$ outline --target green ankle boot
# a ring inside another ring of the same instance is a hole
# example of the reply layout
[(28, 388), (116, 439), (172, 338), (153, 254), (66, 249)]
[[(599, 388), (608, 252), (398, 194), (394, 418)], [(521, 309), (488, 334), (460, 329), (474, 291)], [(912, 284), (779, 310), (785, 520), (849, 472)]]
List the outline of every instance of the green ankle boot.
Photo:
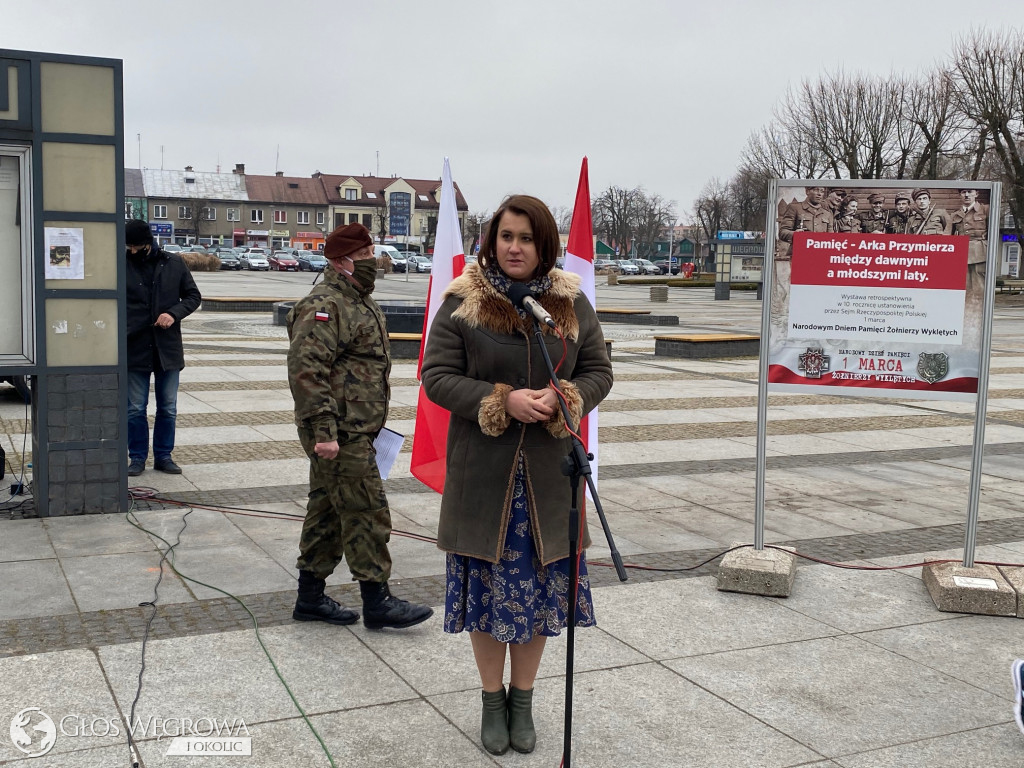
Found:
[(505, 690), (503, 686), (499, 691), (492, 692), (482, 691), (481, 742), (488, 752), (495, 755), (501, 755), (507, 752), (510, 743), (508, 723), (508, 710)]
[(533, 689), (526, 691), (515, 688), (510, 685), (508, 693), (508, 730), (511, 747), (516, 751), (522, 753), (529, 753), (534, 750), (536, 742), (536, 734), (532, 714), (532, 707)]

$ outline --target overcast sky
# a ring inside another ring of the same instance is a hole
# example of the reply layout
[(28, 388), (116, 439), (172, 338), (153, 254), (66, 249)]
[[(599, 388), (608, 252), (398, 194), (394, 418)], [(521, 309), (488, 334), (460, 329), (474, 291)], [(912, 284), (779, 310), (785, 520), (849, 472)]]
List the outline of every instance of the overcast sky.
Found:
[(102, 0), (0, 0), (0, 48), (123, 58), (127, 166), (141, 166), (226, 171), (243, 162), (249, 173), (305, 176), (317, 171), (344, 174), (377, 173), (388, 175), (438, 179), (445, 154), (472, 211), (491, 211), (508, 192), (534, 193), (551, 205), (572, 206), (582, 157), (589, 156), (591, 193), (613, 186), (640, 187), (674, 201), (681, 218), (687, 219), (695, 196), (710, 177), (731, 177), (748, 135), (769, 120), (772, 107), (790, 84), (837, 68), (880, 75), (923, 71), (948, 55), (954, 39), (979, 27), (1024, 26), (1023, 0), (905, 3), (790, 2), (786, 0), (589, 0), (585, 2), (460, 0), (320, 0), (177, 0), (173, 2)]

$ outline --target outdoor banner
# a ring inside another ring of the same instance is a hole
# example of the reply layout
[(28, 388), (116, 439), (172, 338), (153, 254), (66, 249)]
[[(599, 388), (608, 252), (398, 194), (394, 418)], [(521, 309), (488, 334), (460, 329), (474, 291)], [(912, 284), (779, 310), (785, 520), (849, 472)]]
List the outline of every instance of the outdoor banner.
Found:
[(831, 182), (828, 187), (778, 182), (776, 204), (777, 218), (769, 315), (768, 390), (778, 391), (974, 401), (977, 395), (984, 322), (985, 278), (990, 220), (990, 185), (976, 182), (918, 182), (918, 188), (898, 182)]

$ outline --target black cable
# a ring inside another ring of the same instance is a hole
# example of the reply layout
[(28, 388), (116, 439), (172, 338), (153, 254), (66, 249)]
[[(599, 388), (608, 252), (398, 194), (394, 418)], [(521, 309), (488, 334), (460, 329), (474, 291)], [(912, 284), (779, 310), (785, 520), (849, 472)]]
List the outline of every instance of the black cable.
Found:
[[(182, 526), (178, 533), (175, 543), (163, 551), (158, 565), (159, 573), (154, 589), (153, 600), (139, 604), (140, 607), (151, 607), (152, 610), (147, 620), (142, 640), (140, 666), (137, 689), (131, 707), (126, 731), (132, 768), (139, 768), (139, 757), (132, 733), (132, 728), (135, 721), (135, 710), (141, 695), (143, 676), (146, 668), (145, 657), (147, 644), (152, 624), (157, 612), (158, 591), (164, 572), (163, 565), (169, 555), (180, 543), (181, 536), (188, 524), (187, 518), (193, 511), (190, 507), (182, 517)], [(134, 514), (134, 497), (132, 503), (129, 514)]]
[[(796, 557), (820, 564), (843, 569), (871, 571), (898, 570), (959, 561), (954, 559), (931, 560), (891, 566), (867, 566), (843, 563), (828, 560), (767, 543), (764, 549), (775, 549), (789, 553)], [(300, 522), (304, 519), (302, 515), (241, 507), (192, 504), (161, 496), (151, 489), (144, 489), (150, 492), (149, 500), (231, 514), (249, 514), (277, 519), (285, 519)], [(665, 568), (623, 562), (624, 568), (664, 573), (679, 573), (693, 571), (729, 553), (740, 549), (753, 548), (753, 544), (743, 544), (721, 551), (691, 566), (672, 568)], [(438, 539), (427, 535), (392, 529), (392, 534), (426, 543), (436, 544)], [(1011, 567), (1024, 567), (1024, 564), (999, 562), (975, 561), (982, 564)], [(595, 560), (588, 562), (588, 566), (607, 567), (615, 568), (615, 564)]]
[[(289, 697), (305, 723), (319, 743), (327, 758), (331, 768), (337, 768), (333, 756), (322, 737), (313, 724), (295, 696), (269, 651), (261, 636), (258, 619), (249, 607), (237, 596), (219, 587), (207, 583), (181, 572), (174, 563), (173, 549), (177, 544), (173, 545), (158, 534), (142, 526), (134, 512), (134, 505), (125, 515), (128, 522), (136, 528), (157, 538), (168, 547), (164, 554), (165, 559), (169, 553), (168, 566), (182, 579), (207, 587), (218, 592), (235, 601), (249, 616), (252, 622), (256, 639)], [(182, 502), (176, 502), (189, 508), (189, 514), (193, 508)]]
[[(7, 508), (1, 506), (8, 504), (18, 495), (25, 494), (25, 487), (24, 480), (26, 468), (26, 463), (25, 459), (27, 447), (27, 437), (29, 430), (29, 402), (25, 400), (25, 416), (23, 420), (25, 428), (23, 434), (23, 445), (21, 453), (21, 463), (20, 476), (17, 483), (21, 490), (21, 494), (16, 493), (12, 490), (8, 499), (0, 503), (0, 505), (5, 511), (18, 508), (29, 499), (22, 500), (19, 504), (14, 507)], [(9, 459), (6, 459), (6, 463), (10, 468), (12, 477), (15, 475), (14, 468)]]

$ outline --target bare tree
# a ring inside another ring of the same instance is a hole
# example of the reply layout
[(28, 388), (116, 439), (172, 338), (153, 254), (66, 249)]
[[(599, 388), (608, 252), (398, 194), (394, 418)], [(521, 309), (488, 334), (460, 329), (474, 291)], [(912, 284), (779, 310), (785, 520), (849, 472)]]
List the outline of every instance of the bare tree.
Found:
[(482, 242), (489, 221), (491, 217), (491, 213), (484, 211), (477, 211), (479, 212), (467, 214), (465, 218), (465, 225), (463, 229), (464, 247), (468, 248), (467, 253), (472, 252), (475, 245)]
[(716, 177), (706, 183), (694, 204), (693, 213), (693, 218), (707, 241), (716, 237), (719, 231), (731, 228), (729, 210), (728, 187)]
[(770, 177), (762, 170), (758, 170), (743, 165), (726, 186), (726, 192), (728, 215), (731, 225), (740, 230), (762, 231), (766, 229), (767, 190)]
[(378, 234), (379, 243), (384, 243), (387, 235), (390, 221), (390, 202), (386, 193), (382, 190), (377, 193), (377, 200), (373, 210), (374, 220)]
[(674, 203), (666, 201), (656, 194), (650, 195), (641, 194), (637, 196), (636, 200), (634, 240), (637, 245), (636, 256), (643, 258), (648, 258), (654, 254), (657, 242), (661, 237), (666, 228), (674, 222), (676, 217)]
[(617, 186), (611, 186), (599, 194), (591, 203), (594, 231), (609, 244), (619, 249), (620, 255), (624, 256), (630, 245), (634, 231), (637, 189), (628, 190)]
[(615, 246), (622, 257), (633, 247), (639, 255), (647, 255), (653, 252), (655, 244), (664, 228), (675, 219), (674, 203), (663, 199), (659, 194), (649, 195), (640, 187), (628, 189), (611, 185), (591, 201), (594, 232), (609, 244)]
[(566, 206), (552, 206), (550, 210), (555, 220), (560, 234), (566, 234), (570, 231), (573, 210)]
[(956, 84), (955, 97), (958, 105), (965, 115), (977, 125), (981, 136), (977, 144), (976, 167), (982, 167), (986, 143), (991, 140), (991, 148), (1007, 188), (1006, 202), (1014, 216), (1018, 237), (1024, 237), (1024, 161), (1021, 144), (1024, 133), (1024, 33), (1018, 30), (999, 32), (974, 32), (955, 42), (952, 58), (952, 76)]
[(198, 243), (201, 237), (205, 235), (210, 229), (212, 202), (204, 198), (179, 198), (176, 202), (176, 212), (179, 225), (175, 228), (192, 230), (194, 237), (193, 242)]

